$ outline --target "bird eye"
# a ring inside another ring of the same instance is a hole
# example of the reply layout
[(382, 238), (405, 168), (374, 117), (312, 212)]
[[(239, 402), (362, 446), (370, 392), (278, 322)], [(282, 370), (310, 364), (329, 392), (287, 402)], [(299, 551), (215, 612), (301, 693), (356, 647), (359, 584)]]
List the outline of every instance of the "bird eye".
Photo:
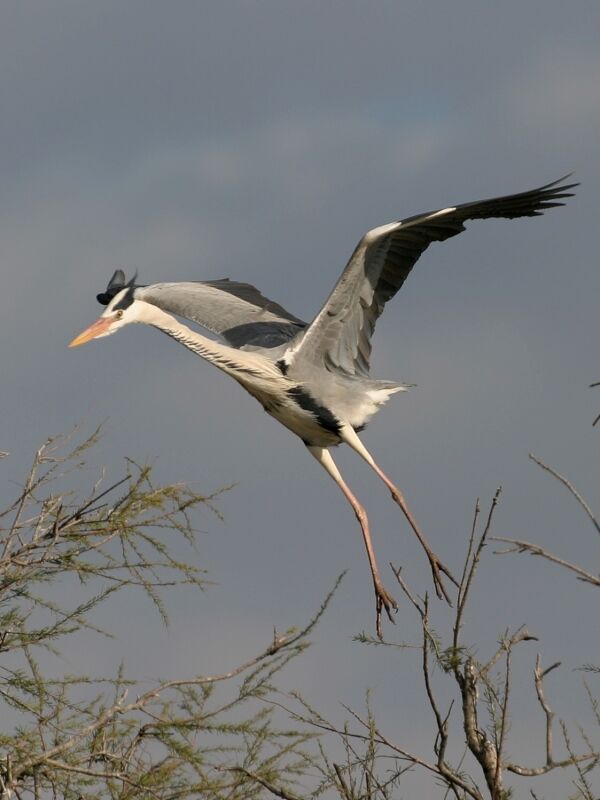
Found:
[(119, 309), (116, 314), (116, 318), (119, 319), (120, 319), (123, 317), (123, 313), (124, 313), (122, 309)]

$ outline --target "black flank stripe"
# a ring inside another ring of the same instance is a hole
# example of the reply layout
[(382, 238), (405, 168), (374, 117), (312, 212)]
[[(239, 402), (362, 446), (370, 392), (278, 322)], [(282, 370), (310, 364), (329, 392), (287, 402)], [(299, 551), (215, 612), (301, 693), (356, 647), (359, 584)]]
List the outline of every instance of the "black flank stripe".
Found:
[(287, 395), (295, 401), (300, 407), (314, 416), (322, 428), (335, 434), (339, 434), (341, 427), (341, 423), (328, 408), (319, 405), (311, 395), (304, 389), (300, 385), (287, 390)]

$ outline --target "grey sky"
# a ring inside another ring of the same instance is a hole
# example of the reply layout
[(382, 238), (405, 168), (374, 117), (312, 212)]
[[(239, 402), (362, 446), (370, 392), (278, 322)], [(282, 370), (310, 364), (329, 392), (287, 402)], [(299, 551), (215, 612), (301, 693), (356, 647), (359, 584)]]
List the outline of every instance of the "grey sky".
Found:
[[(530, 538), (581, 562), (596, 558), (590, 530), (563, 490), (526, 459), (532, 451), (569, 476), (592, 503), (598, 495), (598, 430), (591, 427), (600, 399), (587, 385), (600, 377), (597, 354), (600, 284), (595, 247), (598, 209), (600, 104), (600, 7), (597, 2), (375, 2), (105, 2), (11, 0), (0, 7), (0, 184), (2, 416), (0, 446), (12, 455), (1, 463), (3, 497), (11, 497), (33, 451), (47, 435), (108, 420), (96, 462), (117, 470), (124, 455), (154, 459), (161, 480), (187, 481), (203, 491), (238, 482), (221, 501), (224, 524), (206, 515), (200, 559), (218, 585), (199, 598), (173, 597), (171, 609), (175, 624), (158, 653), (148, 607), (136, 599), (119, 621), (124, 636), (101, 655), (108, 669), (124, 656), (148, 674), (229, 667), (280, 628), (304, 622), (344, 567), (348, 575), (305, 663), (289, 674), (289, 686), (299, 685), (316, 701), (359, 705), (365, 685), (376, 685), (375, 706), (396, 738), (398, 719), (421, 708), (414, 656), (375, 652), (351, 643), (352, 634), (373, 628), (373, 597), (358, 527), (339, 492), (294, 438), (268, 418), (234, 383), (157, 332), (138, 328), (71, 352), (65, 344), (101, 311), (94, 299), (116, 267), (138, 271), (142, 282), (226, 277), (247, 280), (305, 320), (315, 314), (363, 232), (374, 225), (441, 206), (535, 187), (574, 169), (582, 185), (567, 206), (530, 221), (472, 223), (465, 235), (429, 250), (377, 327), (373, 374), (419, 385), (391, 402), (363, 435), (368, 447), (404, 490), (411, 508), (443, 558), (458, 569), (476, 496), (489, 499), (499, 483), (505, 487), (495, 533)], [(546, 659), (564, 661), (552, 697), (565, 715), (579, 690), (571, 669), (598, 658), (597, 641), (584, 634), (598, 622), (586, 589), (542, 562), (487, 556), (466, 637), (485, 652), (507, 625), (529, 624)], [(430, 589), (425, 561), (384, 489), (355, 455), (339, 451), (339, 464), (369, 512), (380, 562), (401, 564), (413, 588)], [(514, 723), (515, 741), (528, 742), (541, 722), (531, 697)], [(393, 636), (415, 636), (410, 612), (403, 604)], [(535, 648), (518, 664), (525, 698)], [(124, 635), (133, 623), (141, 630), (133, 647)]]

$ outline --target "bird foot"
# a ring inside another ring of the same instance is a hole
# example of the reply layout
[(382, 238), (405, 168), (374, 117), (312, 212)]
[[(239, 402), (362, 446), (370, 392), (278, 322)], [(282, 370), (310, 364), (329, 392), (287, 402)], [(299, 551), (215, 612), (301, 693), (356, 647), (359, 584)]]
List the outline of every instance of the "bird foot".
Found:
[(434, 586), (438, 598), (445, 599), (448, 604), (452, 607), (452, 602), (443, 582), (442, 574), (446, 576), (457, 588), (459, 584), (450, 571), (440, 560), (431, 548), (427, 540), (421, 531), (415, 519), (409, 509), (403, 495), (398, 488), (392, 485), (386, 477), (385, 479), (391, 489), (392, 498), (401, 509), (424, 550), (428, 558), (432, 573)]
[(381, 581), (376, 579), (374, 582), (374, 586), (376, 598), (376, 629), (377, 637), (381, 640), (383, 639), (382, 626), (382, 611), (385, 610), (387, 617), (395, 625), (395, 620), (392, 614), (398, 610), (398, 603), (390, 593), (386, 590)]
[(436, 555), (429, 547), (425, 547), (426, 552), (429, 562), (431, 568), (434, 586), (438, 598), (443, 599), (451, 606), (453, 605), (447, 590), (443, 582), (442, 574), (444, 575), (458, 588), (459, 584), (450, 571), (440, 560)]

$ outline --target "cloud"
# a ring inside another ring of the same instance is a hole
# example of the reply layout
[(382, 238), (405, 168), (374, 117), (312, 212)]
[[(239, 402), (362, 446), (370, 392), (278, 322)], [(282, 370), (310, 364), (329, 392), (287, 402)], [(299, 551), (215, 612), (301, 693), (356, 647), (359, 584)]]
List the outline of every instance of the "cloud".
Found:
[[(593, 497), (598, 452), (592, 424), (598, 397), (585, 387), (594, 377), (598, 297), (593, 245), (600, 99), (600, 57), (590, 34), (598, 25), (558, 0), (492, 7), (465, 0), (435, 10), (416, 2), (368, 7), (362, 2), (301, 5), (265, 3), (166, 4), (148, 0), (90, 3), (59, 0), (51, 6), (14, 4), (0, 11), (0, 86), (3, 114), (0, 209), (2, 406), (5, 494), (24, 476), (19, 466), (48, 434), (111, 417), (93, 462), (118, 470), (123, 454), (157, 461), (157, 480), (189, 480), (201, 491), (240, 481), (223, 499), (224, 524), (203, 518), (200, 562), (217, 582), (198, 603), (174, 598), (172, 616), (183, 621), (154, 665), (152, 637), (129, 645), (148, 657), (148, 673), (168, 668), (167, 659), (200, 668), (207, 641), (222, 668), (245, 657), (267, 629), (306, 620), (340, 569), (352, 569), (322, 626), (304, 681), (310, 690), (317, 674), (319, 695), (355, 704), (367, 683), (378, 686), (391, 732), (419, 689), (417, 671), (391, 651), (378, 658), (350, 641), (352, 633), (373, 627), (372, 591), (357, 524), (339, 491), (292, 437), (238, 387), (167, 338), (139, 326), (76, 352), (65, 344), (99, 312), (94, 296), (117, 266), (139, 270), (142, 282), (230, 276), (248, 280), (304, 319), (317, 312), (361, 234), (369, 227), (431, 208), (531, 186), (576, 167), (583, 184), (574, 200), (540, 220), (473, 224), (463, 236), (430, 249), (377, 327), (374, 374), (418, 383), (417, 389), (392, 401), (364, 435), (368, 446), (402, 488), (426, 533), (455, 568), (464, 553), (475, 495), (487, 498), (501, 480), (506, 487), (495, 530), (554, 544), (566, 558), (588, 557), (565, 499), (526, 460), (533, 448)], [(550, 580), (542, 564), (495, 558), (487, 552), (467, 642), (491, 649), (504, 625), (528, 621), (553, 659), (573, 658), (595, 620), (566, 579)], [(423, 557), (386, 490), (356, 455), (339, 448), (334, 456), (369, 512), (381, 565), (399, 561), (417, 592), (431, 588)], [(403, 607), (392, 635), (406, 638), (409, 615)], [(135, 624), (147, 611), (134, 606), (122, 623)], [(119, 660), (120, 642), (105, 657)]]

